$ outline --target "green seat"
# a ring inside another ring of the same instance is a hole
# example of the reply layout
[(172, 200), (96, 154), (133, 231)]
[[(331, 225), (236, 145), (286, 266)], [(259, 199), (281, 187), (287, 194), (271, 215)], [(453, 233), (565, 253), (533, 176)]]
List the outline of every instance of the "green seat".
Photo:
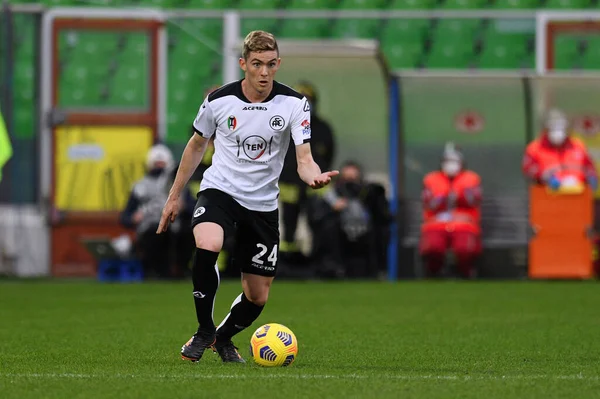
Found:
[(279, 0), (240, 0), (240, 1), (237, 7), (240, 9), (256, 9), (261, 10), (276, 9), (279, 4)]
[(355, 9), (359, 10), (364, 9), (376, 9), (383, 8), (385, 1), (383, 0), (342, 0), (340, 4), (340, 9)]
[(147, 106), (149, 94), (148, 75), (132, 63), (123, 63), (117, 70), (111, 81), (110, 87), (108, 92), (107, 105), (130, 108), (141, 108)]
[(283, 25), (277, 37), (300, 39), (304, 38), (309, 39), (316, 39), (325, 37), (327, 35), (328, 25), (328, 21), (321, 19), (310, 19), (303, 18), (299, 19), (287, 19), (283, 21)]
[(486, 1), (484, 0), (445, 0), (442, 4), (442, 9), (475, 9), (484, 8)]
[(549, 0), (544, 4), (545, 8), (554, 9), (576, 9), (585, 8), (590, 5), (590, 0)]
[(234, 5), (232, 0), (190, 0), (187, 4), (187, 8), (211, 9), (225, 9), (230, 8)]
[(434, 41), (441, 40), (456, 40), (473, 39), (481, 24), (480, 20), (474, 19), (442, 19), (438, 21), (434, 34)]
[(393, 70), (395, 69), (412, 68), (417, 67), (417, 63), (420, 59), (422, 51), (422, 44), (412, 41), (410, 42), (391, 42), (383, 46), (382, 50), (388, 63), (389, 68)]
[(333, 27), (332, 34), (333, 38), (351, 38), (372, 39), (377, 37), (380, 21), (373, 19), (339, 19)]
[(439, 41), (433, 45), (430, 53), (427, 58), (425, 66), (429, 68), (456, 69), (464, 69), (469, 67), (473, 51), (471, 43), (464, 42), (459, 40), (455, 41), (448, 40), (447, 42)]
[(425, 19), (390, 19), (383, 29), (381, 36), (382, 42), (386, 43), (398, 41), (407, 41), (408, 39), (421, 41), (428, 32), (431, 23)]
[(483, 37), (483, 47), (493, 47), (497, 48), (504, 47), (508, 47), (510, 52), (515, 52), (522, 55), (527, 51), (527, 46), (531, 36), (530, 34), (518, 33), (506, 33), (502, 31), (498, 31), (491, 26), (485, 33)]
[(21, 136), (19, 137), (30, 136), (30, 137), (34, 136), (34, 122), (38, 117), (35, 113), (35, 109), (30, 105), (22, 105), (15, 108), (14, 112), (14, 116), (15, 136)]
[(540, 7), (540, 0), (495, 0), (491, 7), (498, 9), (534, 9)]
[(292, 0), (287, 7), (289, 9), (313, 10), (325, 9), (329, 8), (333, 8), (333, 2), (330, 0)]
[(174, 24), (169, 24), (169, 28), (168, 32), (170, 42), (176, 42), (180, 37), (194, 38), (201, 41), (209, 42), (220, 47), (222, 41), (223, 29), (223, 23), (221, 18), (211, 19), (205, 18), (207, 19), (191, 19), (173, 20)]
[(579, 58), (580, 39), (578, 37), (571, 35), (559, 35), (555, 38), (554, 47), (554, 56), (553, 69), (566, 70), (572, 69)]
[(583, 55), (581, 59), (581, 68), (588, 70), (600, 70), (600, 37), (588, 37), (587, 42), (586, 50)]
[(427, 9), (434, 8), (436, 1), (434, 0), (393, 0), (388, 6), (390, 9), (409, 10)]
[(493, 43), (485, 46), (480, 55), (477, 64), (479, 68), (486, 69), (518, 69), (525, 53), (514, 48), (512, 46), (500, 43)]
[(277, 20), (270, 18), (244, 18), (241, 22), (241, 33), (242, 37), (246, 36), (250, 32), (256, 30), (262, 30), (270, 32), (273, 32), (277, 24)]
[(150, 58), (150, 39), (147, 35), (139, 33), (134, 34), (129, 34), (125, 35), (125, 39), (123, 48), (120, 54), (120, 57), (135, 58), (132, 56), (139, 57), (140, 62), (144, 62), (144, 57), (146, 60)]

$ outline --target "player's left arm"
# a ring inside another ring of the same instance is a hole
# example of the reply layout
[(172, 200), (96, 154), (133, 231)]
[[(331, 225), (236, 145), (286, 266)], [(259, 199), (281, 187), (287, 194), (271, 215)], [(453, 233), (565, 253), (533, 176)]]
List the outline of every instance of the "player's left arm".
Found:
[(338, 174), (338, 171), (328, 171), (322, 173), (319, 166), (313, 159), (309, 143), (305, 143), (296, 146), (296, 155), (298, 167), (297, 171), (301, 179), (312, 188), (315, 189), (321, 188), (330, 183), (332, 177)]
[(310, 139), (312, 133), (310, 123), (310, 106), (305, 96), (304, 98), (296, 104), (291, 116), (291, 131), (292, 139), (296, 146), (296, 156), (298, 168), (297, 170), (300, 178), (313, 189), (317, 189), (326, 186), (331, 180), (331, 178), (339, 173), (338, 171), (321, 172), (320, 168), (313, 158), (310, 146)]

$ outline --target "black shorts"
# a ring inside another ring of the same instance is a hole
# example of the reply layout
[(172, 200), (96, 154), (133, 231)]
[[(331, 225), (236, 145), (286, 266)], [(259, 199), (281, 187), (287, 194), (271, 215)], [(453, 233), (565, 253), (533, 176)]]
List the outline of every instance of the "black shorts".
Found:
[(278, 210), (267, 212), (251, 211), (242, 206), (229, 195), (215, 189), (205, 189), (199, 193), (192, 219), (192, 228), (199, 223), (210, 222), (220, 225), (224, 229), (225, 240), (229, 237), (235, 237), (235, 247), (233, 255), (233, 264), (239, 267), (243, 273), (272, 277), (276, 274), (279, 246), (279, 221)]

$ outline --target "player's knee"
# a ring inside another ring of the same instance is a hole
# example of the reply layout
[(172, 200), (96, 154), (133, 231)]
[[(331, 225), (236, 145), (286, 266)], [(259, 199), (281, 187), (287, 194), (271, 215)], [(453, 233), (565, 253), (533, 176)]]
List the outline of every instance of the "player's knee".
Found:
[(254, 304), (258, 306), (264, 306), (267, 302), (269, 293), (270, 292), (267, 291), (263, 292), (251, 292), (249, 296), (247, 296), (248, 300)]

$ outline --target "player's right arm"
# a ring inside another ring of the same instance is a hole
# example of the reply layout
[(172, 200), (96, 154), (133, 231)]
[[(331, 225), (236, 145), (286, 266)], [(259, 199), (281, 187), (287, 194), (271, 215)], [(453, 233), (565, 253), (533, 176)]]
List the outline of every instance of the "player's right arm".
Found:
[(183, 152), (176, 176), (170, 191), (162, 213), (160, 222), (156, 233), (159, 234), (166, 231), (168, 226), (169, 222), (173, 222), (179, 213), (180, 199), (181, 194), (192, 175), (201, 162), (211, 137), (214, 133), (215, 129), (215, 123), (212, 111), (207, 97), (201, 106), (193, 123), (193, 135), (189, 140)]

